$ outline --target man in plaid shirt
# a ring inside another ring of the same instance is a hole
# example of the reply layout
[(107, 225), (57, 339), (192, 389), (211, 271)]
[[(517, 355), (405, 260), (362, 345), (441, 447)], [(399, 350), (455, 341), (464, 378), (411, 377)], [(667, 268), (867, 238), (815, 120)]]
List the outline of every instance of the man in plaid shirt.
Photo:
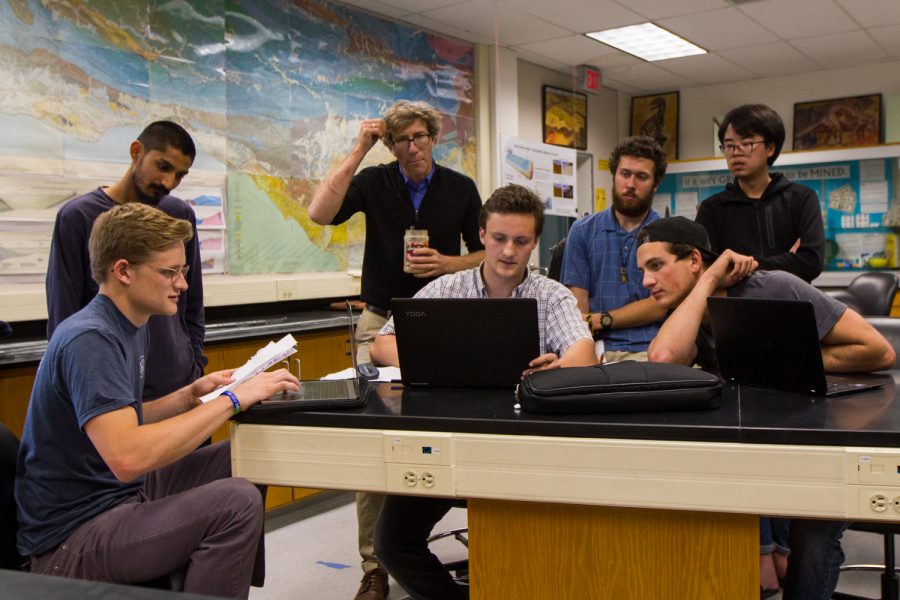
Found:
[[(544, 206), (541, 200), (529, 189), (512, 184), (496, 190), (483, 206), (479, 218), (480, 238), (485, 247), (484, 261), (479, 267), (443, 276), (427, 285), (414, 296), (422, 298), (535, 298), (538, 303), (540, 354), (531, 361), (523, 374), (553, 368), (593, 365), (597, 363), (592, 337), (571, 292), (557, 282), (529, 272), (528, 261), (542, 231)], [(449, 499), (405, 496), (387, 496), (376, 529), (375, 544), (376, 552), (386, 569), (414, 599), (462, 599), (466, 597), (427, 546), (427, 538), (435, 524), (459, 501)], [(371, 350), (371, 356), (376, 363), (399, 366), (392, 318), (381, 330)]]

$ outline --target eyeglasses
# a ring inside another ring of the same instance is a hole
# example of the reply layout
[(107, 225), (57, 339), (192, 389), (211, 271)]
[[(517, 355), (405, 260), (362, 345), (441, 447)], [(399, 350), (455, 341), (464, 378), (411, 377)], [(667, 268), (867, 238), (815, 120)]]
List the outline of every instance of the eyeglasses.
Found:
[(424, 132), (420, 132), (411, 137), (402, 137), (393, 139), (393, 143), (395, 147), (401, 150), (408, 150), (411, 142), (415, 142), (416, 148), (421, 148), (428, 143), (431, 137), (430, 134)]
[(178, 268), (166, 267), (159, 267), (151, 265), (147, 265), (154, 269), (161, 275), (169, 278), (173, 284), (177, 281), (179, 275), (183, 276), (186, 279), (190, 266), (186, 264)]
[(757, 141), (743, 141), (736, 144), (734, 143), (724, 143), (719, 146), (720, 150), (726, 155), (733, 155), (738, 148), (740, 148), (742, 154), (751, 154), (756, 144), (764, 144), (766, 140), (761, 140)]

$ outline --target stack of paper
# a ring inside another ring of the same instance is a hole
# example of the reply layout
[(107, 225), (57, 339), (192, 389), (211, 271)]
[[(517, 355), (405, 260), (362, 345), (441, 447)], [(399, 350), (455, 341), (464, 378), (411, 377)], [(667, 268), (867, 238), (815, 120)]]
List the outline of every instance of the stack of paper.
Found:
[(208, 402), (216, 398), (225, 391), (229, 391), (245, 382), (259, 373), (266, 370), (274, 364), (283, 360), (296, 352), (296, 341), (292, 335), (288, 334), (277, 342), (271, 342), (259, 350), (243, 365), (234, 371), (232, 375), (234, 382), (219, 388), (200, 398), (201, 402)]

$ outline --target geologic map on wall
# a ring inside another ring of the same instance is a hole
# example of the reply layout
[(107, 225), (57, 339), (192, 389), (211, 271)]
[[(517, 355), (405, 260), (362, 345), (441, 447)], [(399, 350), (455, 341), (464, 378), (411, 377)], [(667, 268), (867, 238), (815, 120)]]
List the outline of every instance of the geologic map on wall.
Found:
[[(27, 162), (31, 176), (61, 177), (60, 194), (43, 196), (42, 206), (20, 206), (13, 193), (0, 198), (0, 221), (19, 210), (54, 210), (79, 190), (72, 190), (63, 165), (71, 162), (128, 164), (128, 145), (149, 121), (171, 118), (188, 128), (199, 147), (194, 169), (226, 173), (227, 270), (232, 274), (345, 270), (361, 252), (365, 221), (359, 215), (342, 227), (319, 227), (311, 222), (306, 211), (318, 181), (351, 150), (361, 119), (379, 116), (398, 98), (426, 100), (444, 113), (443, 131), (434, 156), (440, 163), (474, 176), (475, 155), (473, 47), (327, 2), (304, 1), (174, 0), (0, 0), (0, 157), (5, 172)], [(393, 160), (381, 143), (368, 156), (363, 166)]]

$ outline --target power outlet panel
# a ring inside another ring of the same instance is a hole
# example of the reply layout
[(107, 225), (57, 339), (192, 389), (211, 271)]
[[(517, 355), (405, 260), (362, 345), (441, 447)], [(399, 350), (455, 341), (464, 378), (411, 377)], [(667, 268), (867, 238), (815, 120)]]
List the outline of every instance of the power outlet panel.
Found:
[[(897, 487), (900, 492), (900, 452), (875, 449), (863, 452), (848, 452), (848, 482), (869, 485)], [(898, 494), (891, 494), (892, 497)]]
[(384, 455), (386, 463), (398, 463), (420, 465), (453, 465), (452, 454), (452, 433), (434, 433), (422, 434), (403, 432), (384, 432)]
[(447, 466), (437, 466), (390, 463), (386, 465), (387, 486), (387, 493), (397, 493), (421, 495), (450, 496), (455, 496), (455, 488), (452, 469)]

